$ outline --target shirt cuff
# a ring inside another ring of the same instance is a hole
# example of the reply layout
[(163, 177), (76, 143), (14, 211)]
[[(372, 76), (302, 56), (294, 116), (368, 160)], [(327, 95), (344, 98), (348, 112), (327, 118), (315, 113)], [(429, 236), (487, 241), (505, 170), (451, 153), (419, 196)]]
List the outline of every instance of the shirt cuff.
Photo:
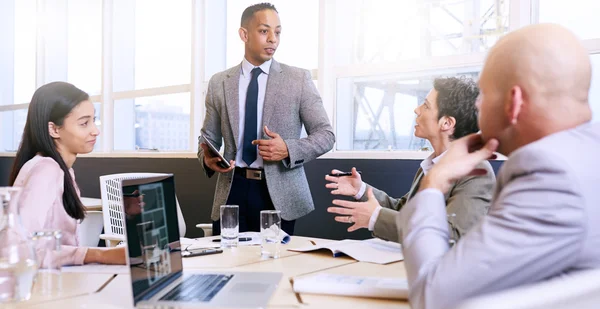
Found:
[(361, 187), (359, 190), (359, 192), (353, 197), (357, 200), (360, 200), (363, 196), (366, 190), (366, 183), (364, 182), (362, 182)]
[(377, 207), (372, 214), (370, 218), (368, 228), (370, 232), (374, 231), (375, 224), (382, 208), (382, 206), (377, 206)]
[(439, 190), (434, 188), (427, 188), (417, 193), (423, 194), (421, 195), (428, 194), (432, 194), (442, 196), (440, 197), (444, 198), (444, 194)]

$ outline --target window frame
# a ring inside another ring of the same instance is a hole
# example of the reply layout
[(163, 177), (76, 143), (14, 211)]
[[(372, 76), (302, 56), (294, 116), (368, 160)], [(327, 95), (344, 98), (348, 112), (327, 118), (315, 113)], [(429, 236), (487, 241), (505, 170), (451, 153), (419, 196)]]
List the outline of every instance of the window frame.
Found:
[[(226, 3), (214, 3), (209, 0), (192, 0), (191, 75), (189, 84), (185, 84), (117, 92), (113, 92), (112, 66), (113, 36), (112, 10), (115, 0), (102, 0), (102, 77), (101, 94), (90, 97), (92, 101), (101, 103), (102, 123), (101, 128), (102, 140), (101, 151), (93, 152), (81, 157), (145, 157), (196, 158), (197, 138), (200, 132), (205, 112), (204, 99), (210, 76), (206, 76), (206, 68), (207, 58), (214, 55), (206, 49), (206, 42), (211, 36), (206, 26), (215, 27), (206, 15), (207, 10), (226, 9)], [(136, 98), (159, 95), (182, 93), (190, 92), (190, 127), (189, 150), (176, 152), (164, 151), (113, 151), (114, 113), (115, 100)], [(485, 59), (485, 52), (451, 56), (435, 57), (389, 63), (348, 65), (343, 67), (335, 66), (335, 47), (333, 43), (336, 36), (334, 15), (338, 1), (319, 0), (318, 68), (311, 72), (322, 98), (325, 109), (335, 131), (336, 127), (336, 86), (338, 78), (369, 76), (392, 74), (401, 75), (420, 74), (437, 70), (446, 70), (452, 68), (481, 67)], [(428, 156), (431, 152), (396, 150), (392, 151), (382, 150), (367, 151), (355, 150), (335, 150), (335, 145), (333, 150), (321, 157), (325, 159), (422, 159)], [(509, 32), (538, 21), (539, 0), (508, 0), (509, 4)], [(50, 78), (46, 69), (46, 48), (43, 44), (43, 38), (38, 28), (36, 48), (36, 89), (47, 82)], [(600, 38), (582, 41), (590, 55), (600, 54)], [(24, 109), (28, 108), (28, 102), (18, 104), (0, 105), (0, 112)], [(42, 14), (41, 6), (59, 3), (66, 7), (67, 0), (38, 0), (38, 14)], [(0, 156), (14, 156), (15, 152), (0, 152)], [(226, 59), (219, 59), (223, 64)]]

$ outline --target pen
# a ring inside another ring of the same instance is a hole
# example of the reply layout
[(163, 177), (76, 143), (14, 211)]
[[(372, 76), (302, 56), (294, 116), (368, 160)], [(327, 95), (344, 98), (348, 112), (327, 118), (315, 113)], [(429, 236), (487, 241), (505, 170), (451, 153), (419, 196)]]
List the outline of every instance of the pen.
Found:
[[(352, 176), (352, 173), (350, 172), (343, 172), (339, 173), (330, 173), (329, 176), (337, 177), (348, 176)], [(362, 174), (362, 172), (361, 171), (357, 171), (358, 174)]]
[[(250, 237), (239, 237), (238, 240), (241, 241), (250, 241), (253, 239)], [(221, 242), (221, 239), (213, 239), (212, 242)]]

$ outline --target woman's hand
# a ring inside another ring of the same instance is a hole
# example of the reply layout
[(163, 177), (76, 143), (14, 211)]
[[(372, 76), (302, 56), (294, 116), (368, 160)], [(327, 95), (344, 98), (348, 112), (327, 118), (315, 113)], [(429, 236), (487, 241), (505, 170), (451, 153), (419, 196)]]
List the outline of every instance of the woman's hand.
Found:
[[(332, 189), (331, 194), (337, 195), (341, 195), (354, 197), (358, 194), (362, 185), (362, 181), (361, 176), (353, 166), (351, 171), (352, 175), (350, 176), (341, 176), (339, 177), (327, 175), (326, 174), (325, 179), (330, 182), (326, 184), (326, 188)], [(331, 173), (332, 174), (343, 173), (335, 168)]]
[(84, 259), (84, 264), (97, 263), (101, 264), (116, 265), (126, 265), (126, 247), (119, 247), (117, 248), (104, 249), (100, 248), (89, 248), (86, 255)]

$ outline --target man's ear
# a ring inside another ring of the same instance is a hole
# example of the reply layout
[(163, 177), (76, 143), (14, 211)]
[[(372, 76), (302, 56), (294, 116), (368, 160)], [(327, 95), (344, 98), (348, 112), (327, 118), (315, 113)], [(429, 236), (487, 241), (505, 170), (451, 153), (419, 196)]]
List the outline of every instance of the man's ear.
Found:
[(240, 27), (238, 31), (240, 38), (243, 42), (247, 43), (248, 39), (248, 30), (242, 27)]
[(524, 103), (522, 89), (518, 86), (514, 86), (510, 92), (509, 102), (506, 104), (505, 111), (509, 121), (512, 125), (516, 125), (522, 107)]
[(56, 139), (60, 138), (59, 127), (55, 124), (53, 122), (49, 122), (48, 125), (48, 127), (49, 133), (52, 138)]

